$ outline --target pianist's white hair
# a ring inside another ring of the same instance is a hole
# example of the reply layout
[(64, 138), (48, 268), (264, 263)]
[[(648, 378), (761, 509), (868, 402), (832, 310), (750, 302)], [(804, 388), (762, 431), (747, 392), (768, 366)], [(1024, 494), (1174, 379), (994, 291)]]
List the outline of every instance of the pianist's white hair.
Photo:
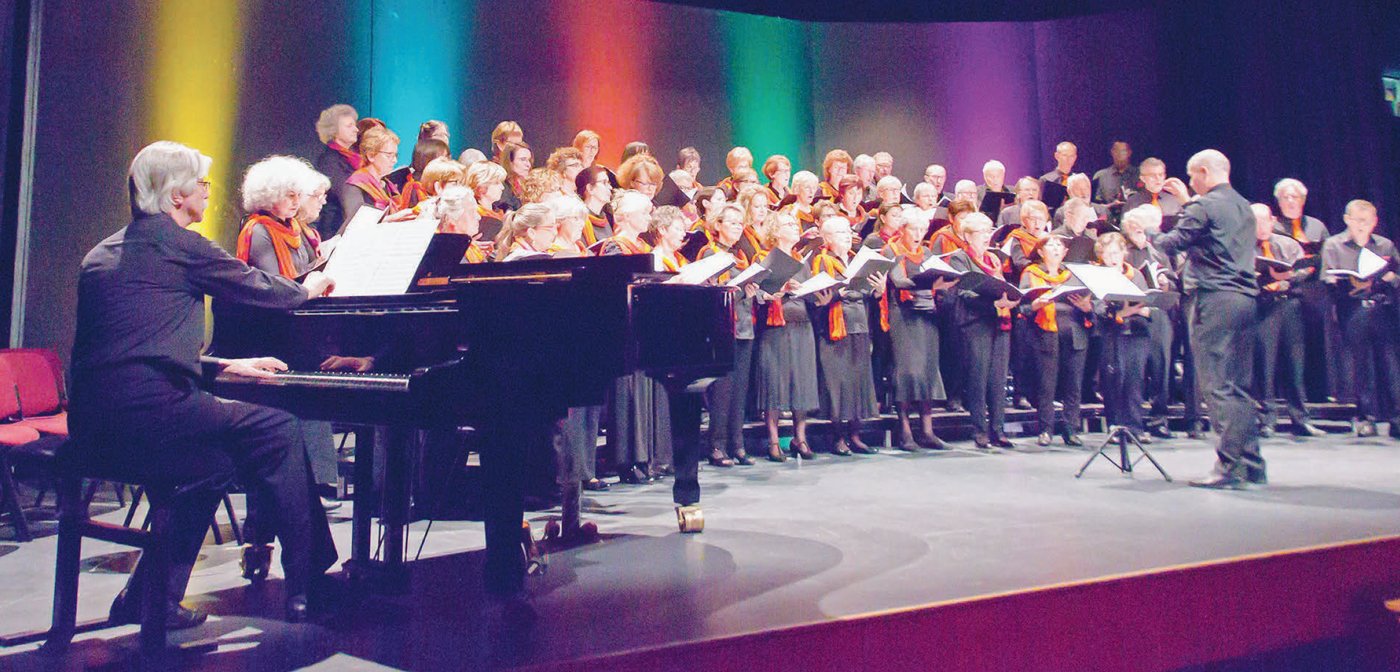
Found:
[(295, 157), (279, 155), (273, 155), (253, 164), (246, 171), (242, 185), (242, 202), (244, 210), (249, 213), (270, 210), (273, 205), (289, 194), (306, 194), (312, 191), (306, 188), (312, 181), (312, 174), (317, 172), (305, 161)]
[(464, 186), (456, 184), (452, 184), (445, 187), (438, 196), (434, 214), (440, 220), (448, 220), (461, 216), (464, 212), (473, 211), (477, 208), (477, 203), (472, 190)]
[(192, 194), (198, 186), (198, 181), (207, 177), (212, 163), (211, 158), (190, 147), (170, 141), (158, 141), (143, 148), (134, 158), (130, 165), (128, 174), (132, 190), (131, 197), (134, 208), (146, 214), (156, 214), (175, 209), (174, 195), (177, 191), (182, 195)]
[(1307, 188), (1300, 180), (1293, 178), (1285, 178), (1278, 181), (1274, 188), (1273, 194), (1276, 199), (1281, 198), (1286, 192), (1291, 191), (1295, 192), (1301, 197), (1306, 199), (1308, 192)]

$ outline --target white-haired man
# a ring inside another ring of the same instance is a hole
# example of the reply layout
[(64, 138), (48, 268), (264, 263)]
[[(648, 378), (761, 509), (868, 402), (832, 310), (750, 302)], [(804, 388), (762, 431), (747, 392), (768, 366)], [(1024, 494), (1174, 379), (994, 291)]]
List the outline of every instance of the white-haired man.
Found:
[(1186, 165), (1195, 199), (1190, 197), (1185, 184), (1178, 177), (1167, 180), (1163, 188), (1182, 202), (1187, 202), (1174, 229), (1155, 238), (1154, 244), (1169, 256), (1183, 251), (1188, 258), (1182, 276), (1192, 349), (1202, 390), (1206, 393), (1212, 424), (1219, 436), (1218, 461), (1211, 476), (1190, 485), (1216, 489), (1247, 489), (1267, 482), (1265, 461), (1259, 451), (1258, 410), (1251, 394), (1254, 339), (1257, 323), (1256, 298), (1259, 290), (1254, 267), (1256, 244), (1254, 217), (1248, 202), (1230, 185), (1230, 162), (1223, 153), (1209, 148), (1193, 155)]
[(952, 194), (944, 191), (947, 180), (947, 169), (943, 165), (937, 164), (932, 164), (928, 166), (924, 172), (924, 182), (930, 184), (939, 195), (940, 201), (951, 201)]
[[(1359, 437), (1376, 435), (1375, 422), (1383, 411), (1389, 414), (1389, 434), (1400, 439), (1400, 418), (1394, 417), (1394, 406), (1400, 398), (1400, 367), (1397, 363), (1396, 340), (1397, 327), (1393, 304), (1396, 290), (1400, 287), (1400, 278), (1391, 269), (1364, 279), (1328, 273), (1333, 270), (1358, 272), (1363, 250), (1387, 260), (1396, 260), (1397, 249), (1392, 241), (1374, 233), (1377, 222), (1377, 210), (1373, 204), (1364, 200), (1352, 200), (1346, 207), (1343, 217), (1347, 230), (1326, 239), (1321, 252), (1323, 280), (1331, 285), (1342, 333), (1343, 349), (1352, 357), (1357, 405), (1356, 432)], [(1380, 405), (1388, 400), (1391, 408)]]
[(862, 202), (870, 201), (877, 198), (875, 191), (876, 180), (881, 179), (876, 176), (876, 164), (874, 158), (866, 154), (858, 154), (853, 161), (853, 174), (859, 179), (862, 190)]
[(1303, 214), (1308, 192), (1307, 188), (1301, 181), (1294, 178), (1284, 178), (1276, 183), (1273, 193), (1278, 206), (1279, 215), (1275, 230), (1279, 233), (1290, 237), (1301, 244), (1319, 244), (1330, 235), (1328, 228), (1320, 219)]
[(1144, 204), (1150, 204), (1158, 206), (1168, 218), (1180, 214), (1182, 200), (1164, 188), (1168, 181), (1165, 161), (1154, 157), (1143, 160), (1139, 167), (1138, 174), (1142, 187), (1125, 200), (1124, 208), (1125, 212)]
[[(333, 284), (321, 273), (311, 272), (303, 284), (249, 267), (188, 227), (202, 220), (208, 203), (210, 159), (197, 151), (173, 142), (156, 142), (137, 153), (128, 174), (134, 220), (90, 250), (80, 271), (76, 335), (72, 360), (71, 438), (68, 457), (95, 473), (149, 485), (164, 484), (176, 488), (171, 536), (172, 569), (165, 591), (167, 627), (189, 627), (203, 621), (203, 615), (179, 606), (209, 521), (224, 489), (237, 473), (276, 505), (268, 513), (282, 543), (289, 620), (305, 620), (310, 579), (334, 563), (335, 553), (323, 511), (311, 493), (300, 426), (295, 417), (280, 410), (220, 399), (202, 389), (202, 363), (248, 377), (268, 377), (287, 366), (273, 357), (227, 360), (199, 357), (203, 343), (205, 298), (288, 309), (324, 293)], [(141, 616), (137, 598), (152, 579), (144, 556), (111, 609), (113, 619), (135, 623)]]
[[(1304, 355), (1305, 349), (1299, 287), (1301, 281), (1315, 269), (1307, 268), (1296, 272), (1271, 270), (1262, 272), (1260, 276), (1261, 289), (1258, 300), (1260, 321), (1256, 341), (1254, 389), (1255, 397), (1264, 405), (1265, 413), (1261, 427), (1261, 435), (1268, 436), (1273, 433), (1277, 421), (1278, 407), (1275, 398), (1276, 383), (1283, 395), (1294, 433), (1300, 436), (1320, 436), (1324, 433), (1309, 423), (1305, 405), (1304, 378)], [(1292, 265), (1304, 256), (1303, 247), (1290, 237), (1275, 233), (1276, 220), (1268, 204), (1254, 203), (1251, 207), (1255, 220), (1259, 256)], [(1279, 359), (1284, 357), (1285, 363), (1280, 377)]]

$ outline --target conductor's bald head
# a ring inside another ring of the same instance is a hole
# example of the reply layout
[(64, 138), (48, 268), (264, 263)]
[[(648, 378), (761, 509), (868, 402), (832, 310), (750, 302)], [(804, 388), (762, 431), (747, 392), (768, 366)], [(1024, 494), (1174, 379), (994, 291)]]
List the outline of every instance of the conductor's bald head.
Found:
[(1205, 149), (1192, 156), (1187, 164), (1187, 170), (1190, 177), (1191, 187), (1197, 194), (1203, 194), (1221, 184), (1228, 184), (1230, 180), (1230, 163), (1227, 157), (1219, 151), (1214, 149)]

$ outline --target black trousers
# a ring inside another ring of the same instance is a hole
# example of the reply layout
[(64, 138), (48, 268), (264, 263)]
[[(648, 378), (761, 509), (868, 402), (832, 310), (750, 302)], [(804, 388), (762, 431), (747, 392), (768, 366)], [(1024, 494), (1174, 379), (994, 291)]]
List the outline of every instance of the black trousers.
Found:
[(733, 456), (745, 451), (743, 430), (752, 364), (754, 340), (749, 339), (735, 340), (735, 365), (733, 371), (724, 377), (715, 381), (706, 391), (705, 398), (709, 413), (709, 446), (712, 451)]
[(1173, 331), (1172, 321), (1168, 312), (1154, 307), (1151, 311), (1149, 333), (1150, 343), (1146, 365), (1147, 380), (1144, 389), (1144, 394), (1151, 404), (1152, 414), (1156, 416), (1164, 416), (1170, 403), (1170, 391)]
[[(225, 488), (236, 477), (249, 491), (249, 496), (267, 505), (260, 513), (260, 524), (280, 540), (287, 595), (305, 594), (312, 576), (323, 572), (335, 562), (336, 554), (325, 513), (310, 489), (310, 474), (301, 421), (282, 410), (221, 399), (196, 387), (191, 379), (141, 366), (87, 376), (75, 376), (71, 421), (71, 453), (64, 458), (77, 460), (86, 473), (105, 475), (132, 483), (176, 485), (172, 531), (173, 564), (179, 570), (172, 575), (170, 591), (173, 598), (181, 595), (211, 518)], [(139, 563), (131, 581), (140, 582), (144, 574)]]
[(965, 343), (966, 363), (966, 403), (976, 433), (983, 436), (1002, 436), (1004, 432), (1004, 422), (1006, 397), (1005, 388), (1010, 347), (1010, 332), (999, 328), (997, 322), (978, 319), (962, 324), (962, 339)]
[(1145, 373), (1152, 342), (1148, 334), (1125, 334), (1118, 330), (1118, 325), (1110, 325), (1106, 328), (1113, 333), (1104, 333), (1103, 342), (1104, 346), (1100, 378), (1109, 424), (1126, 427), (1138, 434), (1145, 430), (1142, 407)]
[(1039, 377), (1037, 358), (1028, 355), (1034, 350), (1033, 342), (1039, 330), (1030, 320), (1016, 315), (1012, 321), (1012, 329), (1010, 337), (1010, 351), (1017, 354), (1008, 362), (1016, 397), (1031, 400), (1036, 398), (1037, 381)]
[(1298, 424), (1307, 420), (1307, 411), (1304, 402), (1306, 395), (1304, 387), (1305, 353), (1304, 330), (1300, 300), (1295, 297), (1285, 296), (1261, 299), (1259, 305), (1259, 324), (1256, 341), (1254, 386), (1253, 391), (1256, 398), (1265, 406), (1265, 424), (1271, 427), (1277, 418), (1278, 406), (1276, 400), (1280, 395), (1287, 404), (1287, 411), (1293, 423)]
[(957, 323), (956, 294), (950, 291), (937, 294), (939, 305), (937, 314), (939, 337), (940, 373), (943, 381), (947, 400), (961, 400), (965, 406), (970, 405), (966, 387), (968, 354), (962, 328)]
[(555, 483), (561, 486), (576, 486), (596, 477), (597, 441), (599, 437), (603, 406), (570, 407), (563, 419), (559, 420), (553, 442), (556, 460)]
[(1073, 339), (1071, 334), (1063, 332), (1048, 332), (1032, 326), (1031, 331), (1036, 370), (1038, 374), (1035, 398), (1041, 432), (1053, 432), (1056, 428), (1055, 422), (1054, 401), (1059, 399), (1063, 406), (1063, 434), (1078, 434), (1081, 423), (1081, 389), (1087, 349), (1075, 350), (1072, 346)]
[(1187, 307), (1183, 304), (1179, 309), (1171, 312), (1179, 322), (1174, 330), (1172, 350), (1173, 362), (1180, 361), (1182, 366), (1182, 375), (1178, 382), (1177, 394), (1184, 407), (1184, 419), (1189, 426), (1199, 422), (1202, 393), (1201, 383), (1197, 374), (1197, 360), (1193, 354), (1191, 330)]
[(1222, 475), (1242, 477), (1263, 477), (1266, 464), (1259, 450), (1257, 405), (1248, 391), (1252, 382), (1253, 354), (1257, 325), (1257, 306), (1255, 297), (1233, 292), (1196, 292), (1188, 298), (1187, 311), (1192, 349), (1212, 424), (1219, 437), (1216, 471)]
[(1359, 417), (1366, 420), (1393, 419), (1397, 414), (1396, 404), (1400, 402), (1400, 369), (1395, 348), (1397, 320), (1392, 306), (1350, 301), (1338, 300), (1338, 317), (1342, 328), (1344, 344), (1351, 356), (1354, 375), (1354, 389)]

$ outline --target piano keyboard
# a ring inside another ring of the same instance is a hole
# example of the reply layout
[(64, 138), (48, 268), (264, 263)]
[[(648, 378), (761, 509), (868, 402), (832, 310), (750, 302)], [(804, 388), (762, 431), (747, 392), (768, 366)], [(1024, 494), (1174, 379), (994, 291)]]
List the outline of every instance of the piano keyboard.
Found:
[(403, 374), (367, 373), (336, 371), (287, 371), (275, 373), (272, 378), (254, 378), (222, 373), (215, 380), (221, 383), (272, 385), (277, 386), (393, 392), (408, 392), (411, 376)]

